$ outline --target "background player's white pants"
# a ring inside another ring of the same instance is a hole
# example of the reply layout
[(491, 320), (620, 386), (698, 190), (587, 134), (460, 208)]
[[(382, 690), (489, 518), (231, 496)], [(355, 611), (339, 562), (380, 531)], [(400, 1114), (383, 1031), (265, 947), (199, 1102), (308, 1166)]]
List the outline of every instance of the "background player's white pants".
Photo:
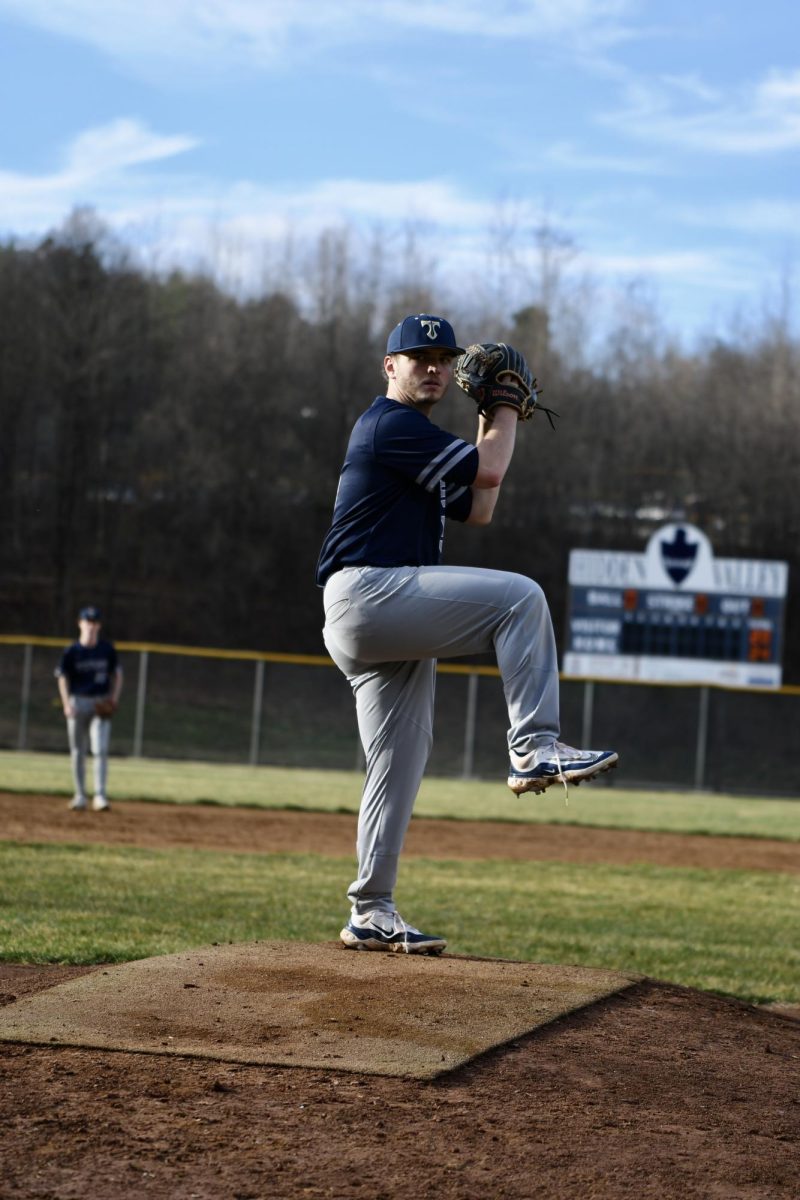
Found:
[(330, 655), (351, 683), (355, 697), (360, 735), (366, 758), (366, 777), (359, 816), (357, 841), (358, 877), (347, 893), (356, 912), (393, 908), (399, 856), (432, 743), (436, 658), (495, 652), (502, 679), (509, 717), (508, 748), (522, 755), (557, 738), (560, 730), (557, 654), (549, 610), (542, 589), (532, 580), (517, 574), (476, 568), (435, 566), (416, 568), (345, 568), (329, 578), (324, 591), (326, 622), (322, 635)]
[(97, 697), (71, 696), (77, 710), (75, 717), (66, 719), (71, 758), (73, 780), (76, 796), (85, 796), (85, 782), (86, 760), (90, 746), (93, 758), (95, 794), (106, 796), (111, 720), (96, 717), (94, 707)]

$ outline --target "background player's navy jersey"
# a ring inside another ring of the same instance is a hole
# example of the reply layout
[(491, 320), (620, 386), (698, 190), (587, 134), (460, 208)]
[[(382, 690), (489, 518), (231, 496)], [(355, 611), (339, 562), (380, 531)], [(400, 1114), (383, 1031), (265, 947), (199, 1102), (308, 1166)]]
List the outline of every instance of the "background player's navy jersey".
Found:
[(56, 674), (67, 677), (70, 695), (103, 696), (111, 691), (112, 677), (118, 666), (118, 655), (113, 645), (109, 641), (99, 640), (96, 646), (85, 646), (76, 641), (64, 651)]
[(472, 507), (471, 485), (478, 471), (479, 455), (475, 446), (437, 427), (418, 410), (380, 395), (354, 425), (339, 482), (331, 528), (324, 541), (317, 568), (317, 583), (322, 587), (331, 574), (346, 566), (411, 566), (434, 565), (441, 561), (445, 516), (465, 522)]

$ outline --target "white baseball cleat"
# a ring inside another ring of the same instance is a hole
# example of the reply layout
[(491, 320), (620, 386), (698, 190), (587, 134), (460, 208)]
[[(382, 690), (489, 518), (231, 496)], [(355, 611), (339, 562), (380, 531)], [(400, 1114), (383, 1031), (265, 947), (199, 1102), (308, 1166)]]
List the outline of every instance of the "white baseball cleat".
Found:
[(525, 756), (516, 755), (512, 751), (507, 785), (518, 795), (530, 791), (541, 793), (554, 782), (579, 784), (615, 767), (618, 761), (618, 754), (613, 751), (580, 750), (555, 740), (548, 746), (536, 750)]
[(82, 811), (87, 809), (87, 800), (85, 796), (76, 795), (70, 802), (68, 806), (69, 809), (75, 811)]
[(352, 914), (350, 920), (340, 933), (340, 937), (345, 946), (350, 949), (436, 954), (442, 953), (446, 946), (446, 939), (423, 933), (406, 923), (396, 911), (375, 910), (363, 915)]
[(94, 796), (92, 803), (92, 809), (95, 811), (107, 811), (111, 808), (109, 802), (105, 796), (99, 794)]

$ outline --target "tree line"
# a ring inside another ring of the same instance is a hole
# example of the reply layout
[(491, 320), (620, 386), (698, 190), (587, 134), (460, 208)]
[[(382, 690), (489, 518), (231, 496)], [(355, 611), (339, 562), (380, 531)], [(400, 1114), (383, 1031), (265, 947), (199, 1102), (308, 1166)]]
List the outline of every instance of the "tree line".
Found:
[[(480, 531), (449, 524), (444, 559), (520, 571), (537, 579), (547, 592), (561, 645), (566, 603), (567, 554), (575, 546), (641, 551), (652, 530), (672, 519), (692, 522), (707, 532), (717, 556), (778, 559), (790, 562), (784, 679), (800, 683), (800, 607), (796, 598), (800, 550), (800, 349), (786, 313), (765, 314), (761, 322), (683, 350), (665, 334), (646, 305), (633, 306), (589, 349), (593, 301), (562, 283), (553, 241), (543, 246), (541, 275), (531, 282), (530, 302), (505, 315), (492, 301), (420, 285), (411, 273), (392, 281), (354, 255), (346, 230), (327, 233), (312, 249), (301, 273), (276, 267), (257, 296), (233, 296), (203, 273), (146, 271), (127, 257), (93, 213), (79, 212), (35, 246), (9, 241), (0, 248), (0, 593), (2, 632), (60, 635), (73, 629), (78, 607), (92, 600), (104, 607), (108, 632), (115, 638), (321, 654), (321, 598), (312, 578), (319, 547), (329, 522), (341, 461), (352, 422), (382, 389), (381, 367), (387, 330), (408, 312), (443, 311), (462, 340), (507, 340), (524, 352), (544, 387), (543, 401), (561, 414), (554, 434), (541, 414), (523, 428), (492, 527)], [(472, 404), (454, 388), (435, 419), (466, 438), (474, 434)]]

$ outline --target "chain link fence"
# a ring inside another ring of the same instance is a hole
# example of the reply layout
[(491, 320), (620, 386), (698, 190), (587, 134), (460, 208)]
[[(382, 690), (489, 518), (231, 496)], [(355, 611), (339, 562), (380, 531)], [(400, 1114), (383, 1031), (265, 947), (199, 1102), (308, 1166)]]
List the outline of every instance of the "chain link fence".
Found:
[[(330, 769), (361, 769), (363, 762), (349, 685), (327, 657), (117, 643), (126, 681), (120, 710), (113, 722), (113, 755)], [(791, 730), (800, 728), (800, 687), (768, 691), (705, 686), (561, 679), (562, 738), (571, 744), (618, 750), (621, 769), (603, 780), (613, 786), (705, 790), (754, 795), (800, 797), (800, 759), (792, 751)], [(434, 746), (428, 770), (430, 775), (483, 778), (503, 777), (507, 769), (505, 702), (497, 668), (459, 663), (439, 663)], [(66, 730), (53, 673), (66, 643), (56, 638), (0, 637), (0, 748), (66, 753)]]

